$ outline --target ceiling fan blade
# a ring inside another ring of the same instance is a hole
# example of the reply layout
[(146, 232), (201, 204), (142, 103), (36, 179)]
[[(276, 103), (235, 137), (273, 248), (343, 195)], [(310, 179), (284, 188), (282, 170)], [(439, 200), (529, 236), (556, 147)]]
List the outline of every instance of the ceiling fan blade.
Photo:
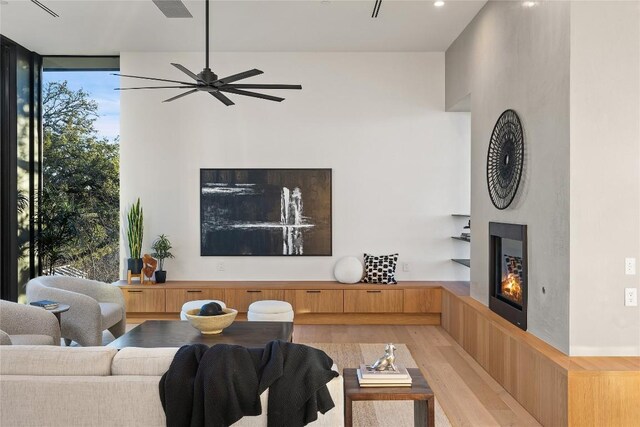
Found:
[(251, 70), (247, 71), (226, 77), (213, 82), (218, 85), (224, 85), (236, 81), (244, 79), (258, 75), (263, 74), (263, 71), (256, 69)]
[(172, 80), (156, 78), (139, 76), (121, 74), (117, 73), (112, 73), (112, 75), (123, 77), (142, 79), (149, 80), (166, 82), (182, 84), (187, 85), (191, 85), (194, 83), (192, 82), (187, 82)]
[(233, 101), (223, 94), (218, 91), (213, 91), (208, 93), (215, 97), (227, 106), (234, 105), (235, 105)]
[(165, 100), (162, 102), (170, 102), (175, 100), (193, 93), (198, 92), (197, 88), (192, 90), (188, 91), (181, 94)]
[(278, 84), (231, 84), (227, 86), (229, 87), (239, 89), (291, 89), (302, 90), (302, 85)]
[(113, 90), (121, 90), (119, 91), (125, 90), (129, 90), (150, 89), (164, 89), (171, 88), (190, 89), (195, 88), (195, 83), (194, 85), (186, 86), (160, 86), (140, 87), (120, 88), (116, 88)]
[(269, 100), (273, 101), (280, 102), (284, 100), (284, 98), (277, 97), (269, 95), (258, 93), (241, 90), (236, 89), (228, 87), (224, 87), (219, 90), (225, 92), (252, 97)]
[(198, 76), (180, 64), (175, 63), (171, 63), (171, 65), (172, 65), (180, 70), (195, 80), (203, 83), (207, 83), (203, 80)]

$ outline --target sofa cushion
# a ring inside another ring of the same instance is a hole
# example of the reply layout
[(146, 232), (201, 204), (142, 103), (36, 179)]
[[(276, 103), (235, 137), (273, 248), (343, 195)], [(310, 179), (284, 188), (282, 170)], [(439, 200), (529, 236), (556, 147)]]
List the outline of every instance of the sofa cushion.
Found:
[(106, 329), (114, 325), (119, 322), (122, 318), (122, 305), (115, 303), (99, 303), (102, 319), (102, 328)]
[(113, 358), (117, 352), (116, 348), (100, 347), (64, 347), (28, 345), (13, 346), (0, 346), (0, 375), (62, 376), (107, 376), (111, 374), (111, 366)]
[(27, 335), (10, 335), (11, 343), (14, 345), (54, 345), (53, 337), (47, 335), (29, 334)]
[(112, 375), (161, 376), (168, 370), (178, 348), (144, 348), (128, 347), (120, 350), (113, 360), (112, 367)]

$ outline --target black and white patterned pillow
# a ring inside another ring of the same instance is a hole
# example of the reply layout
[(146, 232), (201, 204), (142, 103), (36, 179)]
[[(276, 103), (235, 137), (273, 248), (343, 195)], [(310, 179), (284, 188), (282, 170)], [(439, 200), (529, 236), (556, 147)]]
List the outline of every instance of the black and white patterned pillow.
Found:
[(397, 282), (395, 278), (395, 271), (399, 255), (397, 254), (379, 256), (367, 254), (365, 252), (364, 256), (365, 274), (362, 280), (365, 283), (388, 284), (396, 284)]

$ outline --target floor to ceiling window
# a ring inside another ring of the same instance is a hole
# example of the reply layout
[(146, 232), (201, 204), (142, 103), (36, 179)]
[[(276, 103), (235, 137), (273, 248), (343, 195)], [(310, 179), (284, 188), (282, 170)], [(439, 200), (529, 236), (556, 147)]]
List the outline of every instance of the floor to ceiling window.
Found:
[(119, 92), (114, 90), (119, 85), (119, 78), (110, 74), (118, 69), (118, 58), (58, 57), (45, 57), (43, 63), (42, 105), (43, 111), (43, 180), (41, 214), (42, 222), (40, 245), (43, 274), (73, 275), (110, 282), (118, 279), (119, 259)]
[(39, 230), (38, 204), (40, 193), (40, 162), (41, 158), (40, 95), (41, 59), (39, 55), (0, 35), (1, 72), (0, 77), (1, 126), (0, 173), (0, 291), (2, 299), (17, 301), (24, 293), (24, 285), (39, 272), (38, 253), (37, 249)]

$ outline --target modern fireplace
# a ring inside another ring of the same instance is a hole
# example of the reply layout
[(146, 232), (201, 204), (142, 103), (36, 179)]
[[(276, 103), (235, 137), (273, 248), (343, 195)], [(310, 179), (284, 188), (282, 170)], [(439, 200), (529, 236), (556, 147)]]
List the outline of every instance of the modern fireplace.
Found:
[(495, 312), (522, 329), (527, 330), (527, 291), (528, 279), (527, 274), (528, 270), (527, 255), (527, 225), (521, 225), (489, 222), (489, 229), (489, 292), (489, 307)]

